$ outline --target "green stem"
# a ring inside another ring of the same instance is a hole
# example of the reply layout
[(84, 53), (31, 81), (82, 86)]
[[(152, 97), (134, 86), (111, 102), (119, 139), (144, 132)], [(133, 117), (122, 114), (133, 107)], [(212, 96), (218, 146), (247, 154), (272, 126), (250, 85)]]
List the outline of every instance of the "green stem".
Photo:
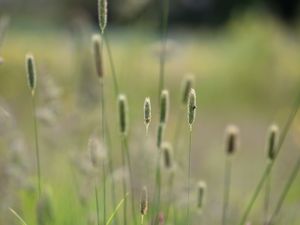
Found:
[[(126, 181), (126, 177), (124, 174), (123, 181), (123, 195), (125, 199), (124, 202), (123, 215), (124, 225), (127, 225), (127, 198), (125, 198), (127, 191)], [(122, 164), (124, 171), (126, 167), (126, 162), (125, 149), (123, 141), (122, 141), (121, 145), (122, 149), (121, 148), (122, 154)]]
[(129, 171), (129, 177), (131, 189), (132, 195), (131, 193), (131, 197), (132, 205), (131, 203), (132, 210), (132, 214), (134, 222), (135, 225), (137, 225), (137, 220), (135, 210), (135, 205), (134, 190), (133, 179), (132, 174), (133, 176), (131, 162), (130, 158), (129, 149), (128, 139), (126, 135), (123, 135), (123, 139), (124, 143), (126, 157)]
[(96, 208), (97, 221), (97, 225), (100, 225), (100, 221), (99, 210), (99, 204), (98, 195), (97, 184), (95, 184), (95, 194)]
[(282, 193), (281, 194), (274, 210), (272, 214), (268, 223), (267, 224), (269, 225), (274, 224), (274, 220), (280, 211), (284, 201), (293, 183), (297, 176), (300, 169), (300, 157), (299, 157), (289, 177), (288, 181), (285, 186)]
[(38, 129), (37, 125), (36, 110), (35, 94), (32, 91), (32, 97), (31, 95), (32, 103), (33, 120), (34, 124), (34, 135), (35, 141), (36, 165), (37, 170), (38, 194), (40, 198), (41, 192), (41, 176), (40, 159), (39, 147), (38, 136)]
[(228, 208), (230, 196), (231, 177), (231, 160), (230, 156), (226, 156), (225, 167), (224, 185), (224, 192), (222, 216), (222, 225), (226, 225), (228, 214), (227, 210)]
[(263, 185), (269, 174), (282, 148), (281, 148), (287, 135), (291, 125), (295, 118), (297, 114), (299, 106), (300, 100), (300, 94), (299, 94), (296, 99), (294, 106), (288, 117), (284, 127), (283, 131), (280, 136), (278, 144), (275, 149), (276, 154), (274, 158), (274, 160), (267, 164), (261, 178), (260, 179), (248, 204), (247, 205), (246, 209), (242, 216), (240, 220), (239, 225), (244, 225), (248, 217), (257, 198), (259, 193), (263, 187)]
[(187, 225), (189, 225), (190, 221), (190, 181), (191, 165), (191, 159), (192, 143), (192, 127), (190, 124), (189, 137), (189, 142), (188, 159), (188, 173), (187, 188), (188, 186), (187, 195)]
[(103, 172), (103, 221), (105, 224), (106, 220), (106, 214), (107, 216), (106, 211), (106, 172), (105, 163), (103, 163), (102, 172), (103, 170), (102, 174)]
[(167, 32), (168, 23), (169, 5), (169, 0), (162, 0), (161, 11), (161, 37), (162, 51), (160, 55), (159, 77), (159, 87), (158, 100), (160, 97), (161, 92), (164, 88), (164, 78), (165, 70), (166, 52)]
[(109, 41), (106, 35), (104, 35), (104, 40), (105, 42), (108, 55), (109, 62), (111, 69), (113, 79), (114, 89), (114, 90), (116, 97), (118, 96), (120, 92), (119, 91), (119, 86), (118, 82), (117, 75), (114, 63), (112, 54)]
[(268, 220), (269, 207), (270, 203), (271, 187), (271, 171), (267, 178), (265, 186), (265, 191), (264, 208), (264, 216), (263, 220), (265, 224)]

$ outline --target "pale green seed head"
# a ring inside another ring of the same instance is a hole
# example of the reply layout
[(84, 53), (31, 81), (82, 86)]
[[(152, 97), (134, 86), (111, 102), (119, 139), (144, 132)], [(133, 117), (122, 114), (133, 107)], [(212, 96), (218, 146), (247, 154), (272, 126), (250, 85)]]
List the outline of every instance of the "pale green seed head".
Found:
[(173, 159), (173, 149), (171, 144), (167, 142), (164, 142), (161, 147), (163, 155), (163, 158), (164, 166), (167, 170), (171, 170), (174, 166), (172, 165), (174, 164)]
[(93, 50), (94, 60), (95, 64), (96, 72), (99, 78), (103, 78), (104, 73), (103, 66), (102, 52), (101, 45), (102, 40), (100, 35), (96, 34), (92, 36), (92, 40)]
[(276, 149), (278, 140), (278, 136), (279, 130), (278, 126), (274, 125), (272, 125), (269, 129), (269, 133), (267, 145), (267, 149), (268, 157), (270, 160), (274, 160), (276, 156)]
[(185, 76), (182, 83), (182, 98), (181, 100), (184, 106), (187, 104), (189, 96), (190, 91), (194, 84), (194, 75), (190, 74), (189, 74)]
[(200, 210), (202, 210), (205, 203), (205, 199), (207, 188), (206, 183), (202, 181), (200, 181), (199, 183), (198, 181), (197, 188), (197, 208)]
[(164, 123), (166, 123), (168, 119), (169, 109), (169, 92), (167, 90), (163, 90), (161, 94), (160, 103), (160, 123), (166, 124)]
[(99, 25), (101, 33), (103, 34), (107, 24), (107, 0), (98, 0), (98, 11)]
[(162, 124), (160, 123), (158, 127), (157, 134), (157, 147), (160, 148), (164, 137), (164, 124)]
[(25, 58), (25, 63), (27, 75), (27, 79), (28, 85), (30, 89), (32, 94), (34, 94), (36, 86), (36, 74), (35, 63), (34, 56), (31, 54), (27, 54)]
[(144, 106), (144, 122), (146, 126), (150, 126), (149, 125), (151, 121), (151, 102), (149, 97), (147, 97), (146, 99), (145, 97)]
[(122, 94), (120, 94), (118, 98), (118, 102), (119, 118), (119, 124), (120, 132), (124, 135), (128, 134), (127, 133), (128, 127), (128, 105), (126, 96)]
[(54, 214), (53, 205), (52, 201), (51, 196), (48, 192), (46, 192), (42, 194), (37, 203), (36, 207), (37, 225), (45, 225), (52, 224), (54, 220)]
[(196, 95), (195, 90), (191, 88), (189, 95), (187, 107), (188, 107), (188, 122), (191, 127), (195, 119), (196, 113)]

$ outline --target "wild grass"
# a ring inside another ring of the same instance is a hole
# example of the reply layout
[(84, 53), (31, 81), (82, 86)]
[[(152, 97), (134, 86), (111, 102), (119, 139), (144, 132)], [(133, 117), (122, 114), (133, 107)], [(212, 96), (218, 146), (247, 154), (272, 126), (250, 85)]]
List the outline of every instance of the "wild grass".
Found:
[[(270, 195), (270, 186), (265, 186), (276, 162), (280, 160), (279, 155), (293, 122), (296, 117), (299, 105), (299, 98), (295, 103), (274, 150), (275, 154), (267, 164), (248, 204), (244, 204), (243, 200), (236, 204), (236, 192), (241, 191), (231, 183), (231, 158), (226, 159), (225, 177), (219, 165), (213, 164), (214, 170), (210, 172), (203, 171), (210, 160), (208, 150), (200, 144), (209, 140), (198, 136), (205, 125), (204, 117), (211, 113), (201, 114), (209, 104), (217, 104), (220, 99), (215, 96), (227, 95), (233, 87), (239, 87), (250, 78), (241, 81), (229, 76), (211, 80), (213, 88), (194, 82), (190, 77), (186, 81), (182, 92), (177, 88), (178, 74), (183, 74), (176, 65), (178, 61), (172, 62), (168, 73), (176, 71), (171, 79), (165, 79), (166, 60), (165, 49), (159, 56), (160, 62), (159, 107), (150, 106), (150, 98), (155, 99), (157, 84), (149, 75), (155, 70), (142, 69), (147, 72), (140, 77), (136, 75), (145, 62), (144, 54), (139, 55), (139, 61), (132, 62), (127, 55), (137, 53), (134, 47), (126, 48), (125, 53), (115, 52), (118, 46), (114, 45), (113, 52), (107, 40), (114, 41), (114, 33), (107, 34), (107, 1), (99, 0), (99, 23), (102, 41), (93, 42), (94, 57), (96, 64), (96, 72), (100, 81), (94, 87), (101, 90), (99, 98), (92, 104), (100, 106), (100, 121), (99, 111), (83, 107), (78, 112), (70, 113), (76, 108), (74, 99), (67, 97), (61, 100), (66, 104), (64, 110), (70, 115), (62, 117), (52, 131), (46, 131), (47, 125), (42, 124), (39, 134), (35, 128), (35, 141), (41, 140), (43, 144), (43, 152), (48, 159), (43, 161), (43, 180), (48, 181), (41, 185), (38, 147), (36, 143), (37, 175), (31, 177), (38, 178), (38, 188), (41, 198), (35, 198), (31, 191), (30, 175), (23, 175), (29, 184), (19, 187), (20, 197), (16, 194), (19, 204), (12, 204), (11, 208), (17, 208), (20, 215), (16, 211), (10, 210), (23, 224), (49, 224), (53, 225), (60, 224), (109, 224), (113, 222), (117, 224), (200, 224), (214, 224), (215, 220), (207, 217), (214, 215), (217, 219), (223, 215), (222, 223), (243, 225), (248, 221), (257, 221), (256, 217), (250, 213), (255, 207), (260, 192), (266, 187), (266, 196)], [(264, 200), (267, 206), (264, 213), (264, 222), (269, 225), (279, 224), (278, 217), (288, 193), (295, 181), (300, 165), (298, 159), (285, 181), (280, 183), (283, 187), (282, 193), (273, 191), (272, 198), (276, 199), (275, 204), (269, 204), (269, 197)], [(94, 124), (100, 124), (99, 140), (107, 151), (109, 164), (102, 163), (100, 168), (91, 168), (96, 156), (92, 154), (88, 160), (79, 153), (85, 152), (86, 145), (87, 135), (98, 126)], [(212, 202), (212, 195), (206, 193), (206, 185), (202, 182), (197, 184), (194, 180), (205, 179), (208, 184), (210, 192), (219, 193), (222, 188), (212, 184), (211, 174), (217, 174), (219, 180), (225, 179), (224, 201), (219, 194)], [(184, 61), (187, 53), (182, 52), (178, 60), (190, 69), (196, 68), (192, 61), (201, 52), (209, 53), (204, 44), (192, 54), (191, 60)], [(163, 1), (162, 21), (162, 49), (166, 45), (167, 33), (168, 1)], [(36, 81), (33, 63), (29, 60), (27, 65), (29, 86), (33, 100)], [(48, 200), (44, 201), (43, 195), (47, 185), (53, 187), (53, 195), (48, 196), (53, 202), (53, 213)], [(75, 155), (73, 177), (66, 170), (70, 155)], [(232, 154), (235, 150), (235, 142), (229, 137), (227, 153)], [(196, 89), (201, 103), (197, 109), (199, 118), (195, 122), (196, 99)], [(8, 54), (8, 64), (3, 64), (5, 70), (10, 71), (12, 56)], [(210, 139), (221, 139), (217, 132), (212, 132)], [(207, 76), (222, 72), (213, 67)], [(150, 61), (147, 67), (155, 68), (157, 60)], [(246, 211), (237, 210), (237, 205), (245, 205)], [(63, 85), (67, 85), (72, 76), (66, 76)], [(68, 91), (72, 90), (72, 97), (76, 90), (70, 83)], [(218, 111), (228, 123), (228, 118), (223, 111)], [(40, 121), (40, 117), (34, 115), (34, 124)], [(195, 73), (202, 81), (209, 78)], [(47, 55), (39, 58), (39, 62), (47, 61), (44, 57), (51, 57)], [(235, 72), (240, 73), (243, 66), (238, 65)], [(144, 140), (144, 125), (146, 125), (147, 138)], [(39, 107), (33, 104), (34, 112), (39, 112)], [(49, 134), (54, 136), (55, 141), (48, 140)], [(223, 42), (216, 47), (226, 49)], [(121, 76), (117, 76), (116, 67), (118, 65)], [(148, 129), (150, 121), (156, 129)], [(142, 180), (147, 182), (147, 188), (143, 188)], [(189, 130), (183, 129), (181, 124), (186, 124)], [(137, 152), (143, 154), (144, 159), (139, 158)], [(221, 151), (213, 155), (221, 158)], [(187, 160), (182, 160), (181, 155), (187, 155)], [(57, 62), (48, 64), (51, 69)], [(174, 111), (179, 117), (174, 120)], [(213, 59), (208, 56), (205, 63)], [(177, 150), (173, 154), (171, 145)], [(84, 73), (86, 83), (89, 78)], [(202, 168), (196, 172), (192, 168)], [(136, 207), (140, 200), (140, 210)], [(101, 187), (102, 195), (97, 194)], [(229, 214), (234, 208), (236, 213)], [(118, 205), (116, 199), (122, 199)], [(279, 181), (272, 179), (272, 184)], [(227, 87), (224, 82), (231, 83)], [(142, 82), (145, 77), (150, 79)], [(46, 142), (51, 142), (47, 148)], [(117, 212), (122, 207), (122, 213)], [(237, 86), (230, 86), (235, 82)], [(79, 149), (73, 151), (74, 146)], [(235, 220), (241, 216), (240, 221)], [(135, 70), (134, 76), (130, 75)], [(250, 50), (246, 50), (247, 56)], [(286, 96), (292, 96), (293, 92)], [(167, 144), (171, 137), (171, 143)], [(69, 138), (70, 142), (64, 141)], [(140, 215), (141, 221), (137, 220)], [(220, 91), (215, 95), (211, 94)], [(75, 66), (72, 71), (76, 71)], [(120, 90), (126, 94), (121, 94)], [(219, 125), (218, 130), (222, 130)]]

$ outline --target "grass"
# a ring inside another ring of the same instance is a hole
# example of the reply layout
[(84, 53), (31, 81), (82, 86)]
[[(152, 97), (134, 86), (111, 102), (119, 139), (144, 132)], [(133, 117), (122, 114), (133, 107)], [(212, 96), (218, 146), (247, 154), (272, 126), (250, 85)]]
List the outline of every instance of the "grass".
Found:
[[(47, 75), (65, 90), (58, 100), (62, 108), (52, 108), (50, 104), (46, 108), (55, 112), (55, 123), (40, 123), (39, 137), (43, 147), (42, 152), (43, 188), (52, 187), (55, 224), (73, 225), (86, 223), (93, 224), (102, 222), (108, 224), (117, 219), (125, 224), (134, 224), (139, 211), (134, 206), (140, 201), (134, 187), (141, 187), (144, 180), (149, 191), (150, 199), (158, 193), (156, 202), (149, 202), (150, 213), (146, 220), (158, 222), (164, 219), (179, 224), (193, 224), (196, 207), (195, 200), (196, 188), (194, 180), (204, 179), (208, 184), (208, 194), (204, 212), (201, 218), (203, 224), (214, 224), (217, 212), (221, 211), (220, 180), (222, 180), (222, 154), (220, 150), (223, 126), (232, 121), (241, 125), (244, 143), (235, 166), (235, 182), (231, 186), (230, 206), (235, 213), (228, 218), (228, 224), (243, 224), (250, 219), (255, 223), (261, 216), (256, 215), (260, 208), (257, 200), (271, 169), (282, 170), (271, 182), (280, 186), (272, 186), (279, 199), (274, 206), (270, 204), (271, 218), (277, 218), (289, 190), (297, 187), (296, 175), (299, 169), (298, 162), (293, 169), (279, 163), (297, 158), (297, 145), (286, 132), (297, 135), (297, 117), (298, 99), (288, 120), (284, 123), (291, 100), (297, 91), (299, 79), (296, 75), (300, 69), (296, 59), (300, 58), (298, 43), (289, 41), (287, 32), (280, 29), (280, 25), (270, 19), (263, 20), (249, 16), (231, 22), (225, 31), (194, 31), (186, 32), (171, 31), (168, 36), (174, 38), (179, 45), (173, 48), (174, 56), (166, 61), (165, 85), (170, 92), (171, 107), (168, 122), (164, 128), (166, 134), (162, 141), (172, 140), (175, 129), (187, 109), (182, 110), (179, 86), (182, 75), (189, 70), (195, 73), (196, 81), (193, 88), (197, 89), (199, 106), (197, 120), (193, 125), (193, 143), (191, 146), (191, 133), (181, 132), (174, 141), (182, 144), (176, 147), (175, 158), (176, 170), (169, 180), (160, 174), (160, 156), (156, 163), (156, 128), (160, 113), (158, 107), (152, 107), (153, 125), (149, 129), (146, 142), (143, 138), (144, 134), (143, 101), (148, 95), (156, 106), (157, 85), (155, 72), (160, 59), (153, 55), (155, 49), (152, 44), (156, 37), (146, 32), (135, 32), (112, 30), (107, 29), (105, 46), (107, 57), (104, 57), (104, 67), (106, 72), (105, 89), (101, 88), (101, 97), (105, 97), (106, 108), (98, 95), (94, 99), (85, 93), (94, 89), (98, 90), (97, 77), (87, 77), (93, 67), (91, 55), (82, 64), (75, 60), (74, 39), (63, 32), (49, 32), (43, 41), (48, 44), (49, 52), (34, 34), (14, 28), (9, 32), (3, 50), (5, 62), (0, 68), (1, 75), (0, 92), (12, 108), (11, 117), (16, 118), (18, 129), (24, 136), (25, 143), (30, 136), (28, 131), (31, 123), (24, 119), (29, 115), (25, 93), (25, 78), (18, 75), (25, 69), (19, 58), (29, 48), (35, 52), (38, 61), (40, 76), (39, 87)], [(95, 198), (93, 192), (93, 175), (84, 156), (89, 136), (99, 122), (99, 102), (101, 102), (101, 124), (102, 140), (114, 161), (113, 168), (107, 176), (105, 171), (100, 178), (99, 187), (103, 191), (103, 195), (96, 195), (97, 212), (95, 216)], [(28, 224), (37, 224), (34, 210), (37, 200), (32, 193), (32, 180), (36, 177), (31, 169), (19, 172), (18, 180), (26, 182), (9, 192), (17, 203), (9, 206), (16, 209)], [(285, 126), (282, 133), (278, 149), (284, 148), (275, 163), (268, 164), (265, 169), (259, 169), (264, 165), (261, 150), (263, 146), (260, 137), (266, 127), (274, 120)], [(120, 135), (116, 102), (120, 87), (128, 97), (130, 129), (126, 129), (126, 135)], [(188, 176), (188, 199), (184, 193), (186, 170), (180, 156), (187, 153), (182, 146), (189, 146), (188, 174), (194, 174), (196, 178)], [(6, 141), (4, 137), (0, 144), (5, 166), (9, 168), (19, 168), (10, 158), (7, 151)], [(4, 224), (15, 219), (7, 210), (0, 213), (0, 224)], [(42, 122), (39, 112), (43, 102), (42, 95), (45, 90), (40, 88), (37, 109), (37, 119)], [(124, 173), (127, 164), (129, 168), (130, 190), (127, 186)], [(283, 177), (288, 168), (292, 171), (287, 183), (281, 181)], [(282, 54), (286, 56), (276, 64), (274, 71), (269, 68)], [(141, 165), (137, 153), (145, 154), (145, 165)], [(249, 195), (256, 189), (248, 204), (241, 196)], [(182, 212), (187, 203), (191, 205), (187, 216)], [(116, 191), (116, 199), (122, 200), (118, 206), (114, 203), (113, 191)], [(115, 190), (107, 189), (108, 183), (115, 184)], [(87, 85), (85, 89), (80, 89), (81, 81), (85, 81)], [(79, 96), (84, 96), (85, 104), (78, 101)], [(256, 185), (257, 174), (264, 173)], [(70, 158), (72, 163), (73, 175), (69, 170)], [(213, 37), (218, 32), (222, 33), (222, 38)], [(157, 173), (156, 185), (151, 177)], [(82, 41), (83, 49), (87, 49), (88, 44)], [(253, 161), (257, 162), (257, 169), (253, 170)], [(144, 170), (138, 166), (147, 166), (151, 170)], [(260, 55), (252, 49), (261, 48)], [(123, 206), (123, 213), (116, 213)], [(29, 150), (24, 148), (25, 153), (31, 154)], [(32, 161), (26, 161), (30, 168)], [(283, 185), (283, 192), (277, 192)], [(131, 214), (127, 208), (132, 205)], [(180, 115), (177, 121), (174, 115)], [(154, 186), (158, 186), (156, 194)], [(126, 199), (129, 191), (130, 199)], [(300, 220), (296, 217), (295, 224)], [(250, 177), (245, 182), (244, 177)], [(284, 218), (290, 215), (280, 215)], [(185, 115), (182, 120), (187, 121)]]

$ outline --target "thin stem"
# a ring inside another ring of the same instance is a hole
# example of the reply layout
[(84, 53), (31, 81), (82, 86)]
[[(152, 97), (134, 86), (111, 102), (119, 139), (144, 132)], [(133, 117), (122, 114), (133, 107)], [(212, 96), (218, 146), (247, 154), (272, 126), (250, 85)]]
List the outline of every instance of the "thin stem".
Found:
[(95, 184), (95, 194), (96, 208), (97, 221), (97, 225), (100, 225), (100, 221), (99, 210), (99, 204), (98, 195), (97, 184)]
[(116, 97), (119, 95), (119, 86), (118, 82), (117, 75), (114, 63), (112, 54), (109, 41), (106, 35), (103, 35), (106, 46), (107, 51), (108, 55), (109, 62), (111, 69), (113, 79), (114, 89), (114, 90)]
[(135, 225), (137, 225), (137, 221), (135, 207), (134, 202), (135, 204), (134, 193), (134, 188), (132, 175), (133, 175), (132, 171), (131, 160), (130, 161), (129, 147), (127, 135), (123, 135), (123, 139), (124, 143), (126, 157), (129, 171), (129, 175), (131, 190), (132, 194), (131, 195), (132, 205), (131, 203), (132, 209), (132, 214), (134, 222)]
[[(123, 195), (125, 199), (124, 201), (123, 216), (124, 225), (127, 225), (127, 199), (125, 198), (127, 191), (126, 181), (126, 177), (124, 174), (123, 181)], [(126, 167), (126, 159), (124, 145), (123, 141), (122, 140), (121, 146), (122, 150), (121, 148), (122, 154), (122, 164), (124, 171)]]
[(272, 214), (268, 223), (266, 224), (270, 225), (274, 223), (274, 220), (280, 211), (284, 201), (293, 183), (297, 176), (300, 169), (300, 157), (299, 157), (293, 169), (285, 186), (282, 193), (281, 194), (274, 210)]
[(169, 217), (169, 213), (171, 206), (171, 204), (173, 196), (173, 187), (175, 174), (174, 171), (172, 171), (169, 178), (169, 186), (168, 184), (169, 201), (167, 208), (165, 219), (165, 220), (166, 225)]
[(37, 123), (36, 112), (36, 108), (35, 95), (33, 91), (31, 96), (32, 102), (32, 111), (33, 115), (34, 129), (35, 142), (36, 158), (37, 178), (38, 186), (38, 194), (40, 198), (41, 192), (41, 176), (40, 159), (39, 147), (38, 136), (38, 130)]
[(103, 221), (105, 224), (106, 220), (106, 170), (105, 163), (103, 163), (102, 169), (103, 173), (102, 171), (103, 175)]
[(191, 165), (191, 159), (192, 143), (192, 127), (190, 124), (189, 137), (189, 142), (188, 159), (188, 174), (187, 187), (188, 185), (187, 196), (187, 225), (189, 225), (190, 221), (190, 181)]
[(263, 187), (264, 183), (268, 176), (282, 148), (281, 148), (287, 135), (291, 125), (295, 118), (297, 114), (299, 106), (300, 100), (300, 94), (299, 94), (296, 99), (294, 106), (288, 117), (282, 133), (281, 133), (278, 144), (275, 150), (276, 154), (274, 158), (271, 162), (267, 164), (261, 178), (260, 179), (248, 204), (247, 205), (245, 212), (243, 213), (239, 223), (239, 225), (244, 225), (249, 215), (256, 200), (258, 196), (258, 195)]
[(160, 98), (161, 91), (164, 89), (164, 78), (165, 70), (166, 52), (167, 32), (168, 23), (169, 5), (169, 0), (162, 0), (161, 9), (161, 37), (162, 51), (160, 55), (159, 77), (159, 89), (158, 98)]
[(231, 169), (232, 165), (231, 164), (231, 160), (230, 156), (226, 156), (225, 167), (224, 185), (224, 192), (222, 216), (222, 225), (226, 225), (228, 214), (227, 210), (228, 208), (230, 196), (231, 177)]
[(271, 171), (267, 178), (265, 186), (265, 191), (264, 208), (264, 216), (263, 220), (265, 224), (268, 220), (269, 207), (270, 203), (271, 187)]

